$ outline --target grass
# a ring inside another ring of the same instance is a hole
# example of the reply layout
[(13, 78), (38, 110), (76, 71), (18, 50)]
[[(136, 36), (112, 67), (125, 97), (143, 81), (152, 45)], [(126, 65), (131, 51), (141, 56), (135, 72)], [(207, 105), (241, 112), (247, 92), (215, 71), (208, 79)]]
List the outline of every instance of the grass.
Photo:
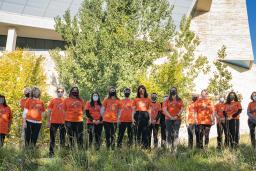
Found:
[(122, 171), (149, 170), (159, 170), (163, 171), (167, 170), (202, 171), (206, 170), (209, 171), (219, 170), (217, 171), (232, 170), (256, 170), (256, 155), (251, 148), (248, 136), (241, 136), (241, 143), (238, 150), (232, 150), (226, 149), (219, 151), (215, 149), (215, 139), (211, 141), (208, 151), (189, 150), (183, 145), (179, 146), (178, 154), (175, 156), (171, 155), (167, 150), (162, 148), (150, 150), (142, 150), (138, 148), (133, 148), (129, 149), (125, 148), (112, 151), (108, 151), (103, 147), (100, 151), (88, 150), (68, 150), (56, 151), (56, 154), (54, 158), (48, 158), (48, 147), (42, 145), (39, 150), (24, 151), (9, 145), (1, 149), (0, 150), (0, 170), (6, 170), (10, 171), (15, 170), (40, 170), (55, 171), (62, 170), (60, 171), (71, 170), (102, 170), (107, 171), (118, 170)]

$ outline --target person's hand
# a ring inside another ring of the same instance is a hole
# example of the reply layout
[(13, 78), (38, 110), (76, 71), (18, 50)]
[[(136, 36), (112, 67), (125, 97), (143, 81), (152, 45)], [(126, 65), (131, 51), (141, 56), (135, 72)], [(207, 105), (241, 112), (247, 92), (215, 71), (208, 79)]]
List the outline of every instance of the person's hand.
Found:
[(97, 123), (96, 122), (96, 120), (93, 120), (93, 124)]
[(26, 121), (23, 121), (23, 125), (22, 125), (24, 129), (27, 128), (27, 124)]
[(99, 120), (98, 119), (95, 123), (96, 125), (100, 124), (101, 121)]
[(47, 124), (47, 128), (50, 128), (51, 127), (51, 123), (49, 121)]
[(239, 115), (235, 113), (235, 114), (232, 115), (232, 118), (235, 118)]
[(151, 123), (152, 124), (156, 124), (156, 120), (152, 120)]

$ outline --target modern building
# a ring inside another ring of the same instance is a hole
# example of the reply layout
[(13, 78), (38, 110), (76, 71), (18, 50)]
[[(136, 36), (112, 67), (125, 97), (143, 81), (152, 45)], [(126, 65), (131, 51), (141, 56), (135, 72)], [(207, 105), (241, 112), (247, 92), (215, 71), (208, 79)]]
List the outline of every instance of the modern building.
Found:
[[(227, 63), (233, 76), (232, 82), (234, 90), (240, 92), (243, 96), (242, 104), (244, 109), (241, 118), (241, 130), (248, 133), (246, 110), (251, 92), (256, 90), (256, 69), (254, 62), (249, 29), (246, 4), (246, 0), (169, 0), (170, 4), (174, 5), (173, 18), (176, 26), (178, 27), (183, 15), (192, 16), (192, 21), (191, 26), (192, 30), (196, 32), (200, 39), (201, 43), (197, 50), (197, 54), (206, 55), (211, 63), (216, 59), (218, 50), (224, 45), (227, 47), (227, 57), (223, 62)], [(0, 50), (5, 51), (12, 51), (18, 48), (24, 48), (37, 54), (44, 55), (46, 58), (45, 70), (47, 74), (47, 82), (49, 86), (49, 94), (53, 93), (58, 75), (54, 69), (54, 63), (49, 54), (48, 51), (57, 47), (64, 48), (65, 43), (61, 38), (54, 30), (54, 17), (63, 15), (65, 10), (69, 9), (72, 15), (76, 14), (83, 0), (0, 0)], [(202, 75), (196, 80), (197, 85), (196, 90), (198, 92), (207, 87), (209, 78), (211, 74), (206, 76)]]

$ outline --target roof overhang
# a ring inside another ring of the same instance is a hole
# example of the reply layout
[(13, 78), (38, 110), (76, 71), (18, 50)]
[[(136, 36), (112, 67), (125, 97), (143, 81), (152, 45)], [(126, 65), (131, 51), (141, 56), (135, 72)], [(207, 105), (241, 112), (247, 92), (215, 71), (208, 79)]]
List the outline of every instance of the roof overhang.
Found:
[(211, 6), (212, 2), (212, 0), (197, 0), (196, 5), (195, 7), (197, 11), (201, 11), (206, 12), (210, 11)]
[(251, 68), (253, 64), (253, 60), (251, 59), (223, 59), (225, 60), (220, 60), (220, 61), (231, 64), (247, 69), (251, 69)]

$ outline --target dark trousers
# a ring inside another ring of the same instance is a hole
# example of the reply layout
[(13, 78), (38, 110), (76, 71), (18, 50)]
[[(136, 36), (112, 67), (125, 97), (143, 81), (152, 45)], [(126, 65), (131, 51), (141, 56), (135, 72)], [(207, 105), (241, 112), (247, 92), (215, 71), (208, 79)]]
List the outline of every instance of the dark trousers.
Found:
[(101, 137), (103, 126), (103, 124), (99, 124), (97, 125), (93, 124), (89, 124), (88, 123), (87, 128), (89, 139), (89, 147), (93, 146), (92, 145), (93, 139), (95, 140), (95, 147), (97, 151), (100, 148), (101, 144)]
[(181, 120), (166, 120), (166, 128), (167, 142), (168, 148), (172, 148), (170, 149), (176, 151), (178, 142), (179, 132), (180, 127), (181, 123)]
[(133, 129), (133, 134), (135, 145), (139, 144), (138, 143), (137, 137), (138, 133), (138, 118), (139, 112), (136, 112), (134, 115), (135, 126), (134, 124)]
[(187, 128), (188, 136), (188, 146), (191, 150), (193, 148), (193, 144), (195, 140), (194, 137), (196, 137), (196, 135), (197, 125), (195, 124), (189, 124)]
[(165, 119), (165, 115), (161, 114), (160, 120), (161, 132), (161, 146), (163, 146), (165, 144), (166, 140), (166, 128)]
[(253, 122), (252, 120), (248, 119), (248, 124), (250, 131), (250, 135), (252, 147), (255, 149), (256, 148), (256, 144), (255, 133), (256, 121)]
[(36, 145), (39, 134), (41, 127), (42, 124), (40, 123), (34, 123), (27, 121), (26, 122), (27, 126), (25, 130), (25, 146), (34, 146)]
[(60, 146), (63, 147), (65, 146), (65, 138), (66, 132), (65, 125), (63, 124), (58, 124), (52, 123), (50, 127), (50, 149), (49, 147), (50, 154), (54, 154), (55, 140), (57, 131), (59, 128), (60, 142)]
[(218, 133), (217, 138), (217, 148), (221, 148), (223, 145), (223, 132), (225, 136), (225, 138), (224, 145), (227, 146), (228, 146), (229, 142), (228, 144), (229, 137), (228, 139), (227, 124), (228, 126), (227, 121), (222, 121), (218, 123), (217, 124), (217, 135)]
[(149, 116), (148, 112), (139, 112), (138, 117), (138, 122), (137, 139), (138, 143), (144, 147), (145, 148), (149, 148), (149, 132), (148, 134), (149, 130)]
[(131, 122), (121, 122), (119, 125), (118, 129), (119, 129), (118, 135), (117, 146), (120, 147), (122, 146), (122, 141), (126, 130), (127, 128), (128, 139), (128, 143), (126, 144), (130, 147), (133, 143), (133, 126)]
[(81, 148), (83, 148), (83, 128), (84, 130), (83, 126), (83, 122), (72, 122), (66, 121), (65, 124), (67, 133), (69, 140), (69, 147), (74, 147), (75, 142), (75, 138), (76, 139), (78, 147)]
[(232, 148), (236, 148), (238, 146), (239, 142), (239, 128), (240, 122), (239, 124), (239, 119), (232, 119), (228, 121), (228, 126), (229, 142), (229, 146)]
[(203, 149), (205, 147), (203, 146), (208, 147), (209, 141), (209, 135), (211, 127), (211, 125), (198, 125), (198, 128), (196, 132), (197, 142), (196, 144), (197, 148)]
[(3, 146), (6, 135), (7, 134), (0, 134), (0, 148)]
[[(159, 125), (157, 124), (151, 124), (149, 127), (149, 144), (150, 146), (154, 145), (154, 147), (157, 147), (158, 145), (158, 135)], [(151, 144), (151, 140), (152, 134), (153, 132), (153, 140), (154, 138), (153, 144)]]
[(113, 150), (115, 147), (115, 133), (117, 126), (117, 124), (115, 123), (107, 122), (103, 122), (104, 126), (106, 141), (106, 145), (107, 149), (110, 149), (110, 146)]

